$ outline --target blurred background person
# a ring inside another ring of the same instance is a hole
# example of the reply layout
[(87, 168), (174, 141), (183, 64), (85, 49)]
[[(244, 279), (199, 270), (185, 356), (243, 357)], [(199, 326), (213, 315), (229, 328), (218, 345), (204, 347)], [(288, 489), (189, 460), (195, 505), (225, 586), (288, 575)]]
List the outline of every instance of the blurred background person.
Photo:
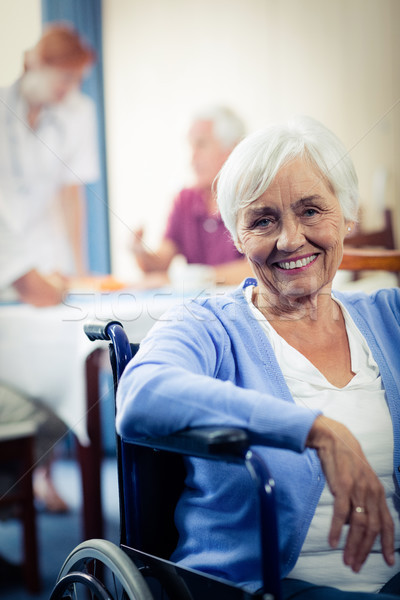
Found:
[(134, 232), (133, 251), (138, 265), (149, 281), (159, 284), (167, 280), (167, 273), (173, 259), (178, 255), (182, 255), (189, 266), (179, 272), (182, 277), (190, 277), (190, 265), (204, 265), (209, 267), (203, 271), (209, 283), (231, 285), (239, 282), (250, 273), (248, 265), (235, 247), (221, 219), (212, 187), (214, 179), (232, 150), (245, 135), (245, 127), (241, 118), (228, 107), (219, 106), (205, 109), (194, 116), (188, 131), (188, 139), (191, 156), (191, 165), (195, 180), (194, 186), (181, 190), (176, 197), (171, 210), (161, 244), (154, 253), (143, 242), (144, 230), (140, 229)]
[(95, 60), (95, 54), (75, 30), (66, 24), (56, 24), (46, 28), (43, 35), (36, 45), (25, 53), (23, 74), (12, 86), (0, 90), (0, 291), (3, 295), (12, 292), (17, 299), (39, 306), (58, 304), (67, 286), (67, 276), (86, 274), (86, 259), (82, 233), (85, 222), (82, 185), (96, 180), (99, 174), (95, 109), (93, 101), (79, 90), (83, 78)]
[[(99, 171), (97, 149), (95, 107), (91, 99), (82, 93), (79, 88), (83, 78), (95, 60), (95, 54), (74, 29), (65, 24), (56, 24), (48, 27), (36, 45), (25, 53), (23, 74), (12, 86), (0, 89), (0, 298), (25, 302), (40, 307), (58, 304), (67, 288), (69, 275), (83, 275), (86, 270), (83, 229), (85, 223), (82, 185), (98, 178)], [(28, 398), (0, 383), (0, 414), (3, 424), (33, 419), (38, 427), (37, 452), (38, 465), (34, 478), (35, 495), (47, 509), (57, 512), (66, 510), (67, 506), (54, 487), (51, 476), (51, 450), (55, 443), (68, 430), (64, 424), (35, 398)]]

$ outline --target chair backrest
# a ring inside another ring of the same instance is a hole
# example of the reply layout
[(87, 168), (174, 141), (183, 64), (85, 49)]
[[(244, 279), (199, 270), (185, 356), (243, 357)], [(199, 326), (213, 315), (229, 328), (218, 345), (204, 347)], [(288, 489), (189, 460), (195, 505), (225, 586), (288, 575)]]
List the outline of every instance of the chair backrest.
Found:
[[(117, 436), (117, 448), (120, 502), (120, 543), (161, 558), (169, 558), (176, 546), (178, 539), (178, 535), (174, 522), (174, 513), (177, 502), (184, 488), (185, 471), (183, 458), (179, 455), (130, 444)], [(117, 389), (118, 381), (114, 345), (109, 345), (110, 359), (113, 372), (115, 393)], [(133, 357), (139, 348), (137, 344), (130, 344)]]
[(392, 250), (396, 248), (395, 244), (392, 220), (392, 212), (389, 208), (384, 211), (384, 224), (382, 228), (378, 230), (368, 231), (364, 231), (360, 226), (355, 228), (355, 231), (345, 239), (345, 244), (354, 248), (366, 248), (375, 247)]
[(400, 273), (400, 250), (370, 249), (355, 249), (345, 247), (343, 258), (340, 269), (355, 271), (382, 270), (396, 273)]
[[(398, 261), (394, 253), (396, 248), (392, 220), (392, 212), (389, 208), (384, 211), (384, 225), (379, 229), (368, 231), (363, 230), (361, 222), (356, 226), (351, 234), (345, 238), (345, 253), (341, 268), (352, 272), (352, 276), (353, 280), (359, 280), (361, 276), (359, 271), (368, 270), (377, 270), (384, 271), (399, 272)], [(400, 282), (400, 276), (398, 276), (396, 281)]]

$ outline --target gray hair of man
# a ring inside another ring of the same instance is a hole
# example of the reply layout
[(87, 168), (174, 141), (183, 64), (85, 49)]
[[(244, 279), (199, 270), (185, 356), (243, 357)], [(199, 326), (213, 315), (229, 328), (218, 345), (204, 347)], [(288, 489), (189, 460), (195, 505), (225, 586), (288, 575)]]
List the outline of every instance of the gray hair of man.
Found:
[(296, 158), (303, 158), (316, 167), (339, 201), (344, 217), (347, 221), (356, 221), (359, 201), (358, 180), (353, 163), (347, 150), (335, 134), (318, 121), (309, 117), (300, 116), (292, 118), (286, 125), (273, 125), (251, 134), (238, 144), (228, 158), (216, 179), (217, 189), (217, 201), (222, 218), (234, 241), (238, 243), (237, 232), (237, 215), (239, 210), (259, 198), (268, 188), (281, 168)]
[(224, 148), (229, 150), (235, 147), (244, 137), (246, 133), (245, 125), (243, 121), (231, 108), (224, 106), (211, 106), (198, 111), (192, 116), (191, 122), (202, 121), (208, 121), (212, 122), (214, 134)]

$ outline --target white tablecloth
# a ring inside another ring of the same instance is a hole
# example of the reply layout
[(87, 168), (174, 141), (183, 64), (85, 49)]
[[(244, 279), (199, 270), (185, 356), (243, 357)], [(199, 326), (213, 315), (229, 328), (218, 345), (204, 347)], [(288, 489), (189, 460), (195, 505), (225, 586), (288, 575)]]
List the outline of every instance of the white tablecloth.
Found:
[(61, 305), (49, 308), (37, 308), (23, 304), (0, 304), (0, 381), (14, 387), (29, 396), (38, 398), (50, 406), (76, 434), (83, 445), (88, 443), (86, 423), (85, 361), (89, 353), (94, 350), (95, 345), (87, 339), (83, 331), (83, 324), (89, 320), (117, 320), (122, 322), (132, 342), (140, 342), (155, 322), (166, 310), (192, 293), (172, 291), (168, 288), (145, 292), (125, 291), (109, 293), (80, 292), (69, 295)]

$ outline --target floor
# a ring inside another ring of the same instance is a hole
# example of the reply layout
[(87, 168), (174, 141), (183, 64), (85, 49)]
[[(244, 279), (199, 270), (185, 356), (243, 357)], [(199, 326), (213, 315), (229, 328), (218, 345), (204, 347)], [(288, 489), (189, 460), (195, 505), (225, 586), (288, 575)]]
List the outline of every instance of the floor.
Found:
[[(41, 594), (29, 595), (21, 582), (9, 582), (0, 586), (0, 598), (6, 600), (48, 600), (57, 577), (59, 570), (70, 551), (81, 542), (81, 502), (80, 473), (76, 462), (72, 459), (62, 459), (55, 462), (53, 471), (55, 484), (60, 493), (70, 506), (70, 510), (67, 514), (59, 515), (54, 515), (38, 511), (38, 526), (40, 557), (39, 556), (42, 585)], [(107, 458), (103, 461), (102, 476), (102, 488), (106, 539), (118, 544), (119, 523), (118, 506), (117, 475), (116, 461), (112, 458)], [(18, 521), (10, 520), (5, 522), (0, 522), (0, 555), (15, 563), (21, 560), (22, 543), (21, 536), (21, 528)]]

